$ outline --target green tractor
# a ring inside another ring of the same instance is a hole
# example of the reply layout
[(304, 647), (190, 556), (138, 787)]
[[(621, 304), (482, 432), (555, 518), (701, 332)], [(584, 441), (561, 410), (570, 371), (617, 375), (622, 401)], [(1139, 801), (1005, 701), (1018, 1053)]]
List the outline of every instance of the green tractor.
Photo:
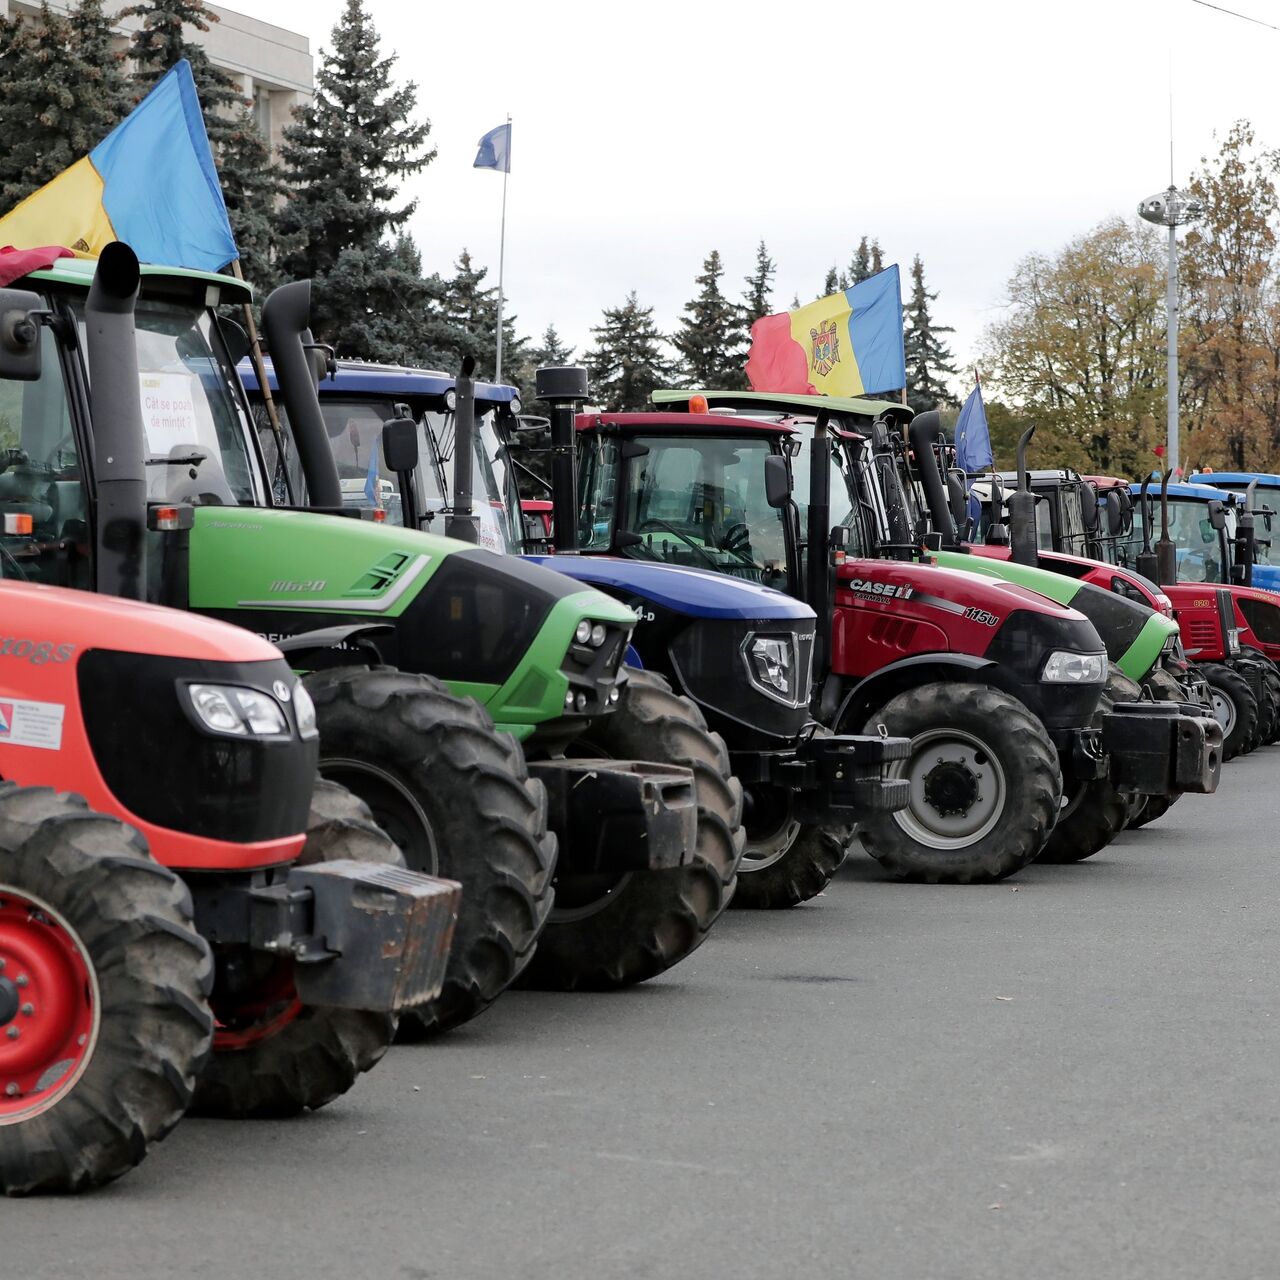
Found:
[[(727, 753), (695, 708), (655, 679), (621, 669), (635, 615), (609, 597), (552, 573), (459, 542), (345, 516), (331, 456), (300, 449), (314, 511), (287, 510), (290, 494), (272, 494), (268, 468), (234, 364), (245, 350), (244, 333), (218, 309), (251, 298), (249, 286), (226, 276), (140, 264), (126, 245), (112, 245), (96, 264), (66, 259), (0, 293), (1, 339), (37, 364), (38, 376), (24, 385), (20, 438), (1, 439), (0, 511), (30, 515), (21, 532), (0, 536), (0, 555), (17, 556), (28, 579), (102, 590), (211, 614), (268, 636), (304, 672), (319, 718), (322, 774), (356, 792), (404, 852), (410, 867), (462, 882), (463, 902), (443, 991), (412, 1023), (418, 1033), (442, 1030), (475, 1016), (514, 980), (557, 988), (610, 988), (644, 980), (670, 967), (699, 945), (732, 896), (743, 841), (740, 788), (729, 772)], [(307, 326), (309, 285), (290, 285), (268, 298), (263, 317), (296, 429), (314, 392)]]

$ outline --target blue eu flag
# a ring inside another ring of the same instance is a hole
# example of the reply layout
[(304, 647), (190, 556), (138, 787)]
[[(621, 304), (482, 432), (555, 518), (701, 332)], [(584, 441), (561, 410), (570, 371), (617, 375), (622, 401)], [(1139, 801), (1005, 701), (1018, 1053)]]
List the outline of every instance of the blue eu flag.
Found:
[(480, 140), (477, 155), (472, 167), (487, 168), (506, 173), (510, 172), (511, 123), (509, 121), (486, 133)]
[(976, 385), (959, 413), (955, 429), (956, 465), (968, 474), (979, 472), (992, 466), (993, 458), (987, 421), (981, 393), (980, 383)]

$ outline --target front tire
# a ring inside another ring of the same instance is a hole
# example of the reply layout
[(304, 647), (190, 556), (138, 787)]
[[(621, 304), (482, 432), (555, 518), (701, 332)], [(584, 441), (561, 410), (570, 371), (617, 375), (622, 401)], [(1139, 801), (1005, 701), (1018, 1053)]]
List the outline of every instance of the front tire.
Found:
[(800, 822), (792, 817), (789, 800), (769, 795), (770, 810), (761, 821), (748, 823), (746, 843), (732, 904), (734, 908), (765, 909), (789, 908), (810, 900), (824, 890), (846, 858), (853, 830), (851, 825), (827, 826)]
[(893, 775), (911, 781), (911, 798), (907, 808), (896, 813), (867, 815), (858, 828), (864, 848), (894, 877), (936, 883), (967, 883), (998, 880), (1021, 869), (1035, 858), (1052, 829), (1060, 807), (1063, 784), (1055, 749), (1039, 719), (1019, 700), (987, 685), (949, 682), (926, 685), (897, 695), (868, 719), (864, 732), (874, 733), (882, 723), (888, 734), (912, 739), (910, 758), (893, 764)]
[(468, 1021), (484, 1010), (527, 966), (551, 910), (556, 844), (546, 827), (547, 805), (543, 786), (528, 776), (522, 750), (512, 737), (496, 731), (486, 711), (472, 700), (456, 697), (438, 679), (391, 670), (342, 669), (315, 673), (306, 682), (316, 706), (321, 737), (320, 773), (346, 786), (368, 804), (377, 823), (401, 849), (411, 869), (461, 882), (463, 893), (444, 985), (436, 1000), (401, 1014), (401, 1033), (409, 1039), (439, 1033)]
[(178, 877), (152, 859), (140, 834), (116, 820), (90, 811), (80, 798), (2, 782), (0, 789), (0, 990), (4, 1029), (0, 1037), (0, 1187), (7, 1195), (81, 1191), (109, 1182), (135, 1167), (185, 1114), (210, 1046), (214, 1025), (207, 1000), (214, 974), (209, 947), (193, 928), (191, 896)]
[(1229, 761), (1246, 752), (1255, 734), (1258, 715), (1257, 701), (1245, 678), (1232, 668), (1217, 662), (1203, 665), (1201, 670), (1210, 687), (1213, 715), (1223, 728), (1224, 744), (1223, 761)]
[(674, 693), (665, 679), (651, 672), (629, 669), (620, 701), (615, 711), (595, 722), (573, 749), (578, 755), (640, 760), (687, 767), (693, 771), (697, 804), (697, 840), (692, 863), (677, 868), (604, 876), (562, 877), (557, 884), (557, 902), (535, 956), (522, 979), (521, 986), (558, 990), (607, 990), (631, 985), (660, 974), (699, 947), (731, 899), (744, 842), (741, 786), (731, 774), (727, 750), (720, 736), (709, 731), (696, 705)]
[[(1065, 864), (1083, 861), (1109, 845), (1126, 826), (1133, 808), (1128, 797), (1119, 792), (1108, 778), (1100, 778), (1076, 783), (1071, 798), (1060, 813), (1056, 824), (1038, 858), (1042, 863)], [(1143, 689), (1111, 662), (1106, 686), (1095, 720), (1099, 726), (1116, 701), (1141, 701)]]
[[(230, 991), (215, 983), (212, 1006), (218, 1019), (212, 1058), (198, 1085), (193, 1113), (224, 1118), (281, 1118), (320, 1108), (351, 1089), (359, 1075), (375, 1065), (394, 1041), (396, 1018), (379, 1012), (302, 1005), (293, 986), (293, 962), (236, 949), (219, 958), (219, 978), (224, 980), (239, 966), (258, 976)], [(318, 778), (310, 807), (306, 841), (296, 865), (348, 859), (403, 866), (403, 856), (391, 840), (376, 826), (366, 805), (342, 786)]]

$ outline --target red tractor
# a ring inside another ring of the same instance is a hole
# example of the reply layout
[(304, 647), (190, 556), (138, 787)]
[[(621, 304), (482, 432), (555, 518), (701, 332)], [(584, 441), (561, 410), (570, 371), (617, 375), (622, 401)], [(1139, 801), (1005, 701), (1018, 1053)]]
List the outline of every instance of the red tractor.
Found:
[[(88, 1189), (128, 1172), (191, 1109), (214, 1116), (283, 1116), (324, 1105), (348, 1090), (391, 1044), (398, 1015), (439, 995), (460, 895), (456, 883), (406, 871), (399, 850), (374, 824), (365, 805), (337, 784), (317, 781), (318, 737), (312, 700), (277, 649), (247, 630), (149, 605), (24, 581), (41, 553), (83, 561), (94, 537), (106, 539), (136, 578), (143, 529), (111, 507), (111, 475), (100, 480), (101, 529), (71, 517), (60, 522), (53, 546), (34, 534), (32, 504), (5, 473), (21, 450), (0, 452), (0, 519), (23, 553), (0, 549), (0, 1167), (0, 1189), (9, 1194)], [(39, 356), (19, 327), (31, 321), (0, 294), (0, 404), (24, 423), (37, 402), (21, 394), (40, 377)], [(46, 508), (62, 497), (54, 482), (39, 495)], [(158, 507), (153, 519), (169, 521), (177, 509)]]

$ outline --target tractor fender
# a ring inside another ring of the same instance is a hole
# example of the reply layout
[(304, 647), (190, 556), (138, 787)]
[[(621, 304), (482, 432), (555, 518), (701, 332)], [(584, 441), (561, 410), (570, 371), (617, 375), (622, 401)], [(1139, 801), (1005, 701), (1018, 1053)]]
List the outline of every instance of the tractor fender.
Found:
[[(390, 634), (396, 629), (389, 623), (358, 623), (316, 629), (272, 640), (280, 651), (289, 656), (290, 664), (296, 667), (311, 665), (298, 659), (298, 654), (317, 654), (345, 647), (355, 641), (354, 648), (362, 651), (370, 661), (379, 662), (383, 659), (372, 636)], [(353, 661), (352, 665), (360, 665)]]
[(843, 699), (832, 726), (838, 732), (860, 732), (867, 716), (902, 691), (922, 684), (940, 681), (973, 681), (999, 686), (1000, 664), (994, 660), (970, 654), (940, 652), (911, 656), (885, 666), (865, 677), (850, 689)]

